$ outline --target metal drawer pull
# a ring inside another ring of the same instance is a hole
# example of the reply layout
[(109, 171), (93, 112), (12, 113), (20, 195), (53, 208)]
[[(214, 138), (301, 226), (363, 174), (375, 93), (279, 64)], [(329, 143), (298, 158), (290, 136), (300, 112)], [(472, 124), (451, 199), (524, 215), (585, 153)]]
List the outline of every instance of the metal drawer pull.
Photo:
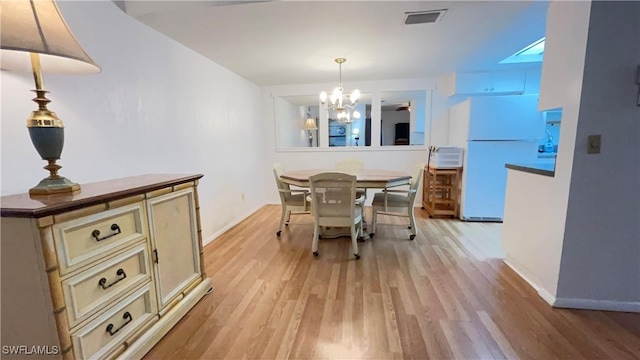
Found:
[(95, 239), (96, 241), (100, 241), (104, 240), (121, 233), (121, 231), (120, 227), (116, 224), (112, 224), (111, 226), (111, 230), (115, 232), (102, 238), (98, 237), (100, 236), (100, 231), (96, 229), (97, 230), (93, 230), (92, 235)]
[(107, 281), (107, 279), (105, 278), (101, 278), (98, 283), (102, 288), (106, 290), (107, 289), (126, 278), (126, 274), (123, 269), (119, 268), (116, 272), (117, 276), (122, 276), (110, 284), (109, 285), (105, 285)]
[(114, 324), (110, 324), (106, 327), (106, 331), (112, 336), (122, 329), (123, 328), (129, 323), (132, 321), (132, 317), (130, 313), (126, 311), (123, 315), (123, 319), (128, 320), (118, 328), (114, 330), (113, 329)]

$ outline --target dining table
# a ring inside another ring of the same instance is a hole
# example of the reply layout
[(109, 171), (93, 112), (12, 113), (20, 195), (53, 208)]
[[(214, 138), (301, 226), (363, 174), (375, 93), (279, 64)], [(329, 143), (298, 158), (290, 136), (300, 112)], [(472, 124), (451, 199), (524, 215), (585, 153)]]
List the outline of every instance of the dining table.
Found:
[(305, 188), (310, 187), (309, 178), (314, 175), (325, 172), (341, 172), (356, 176), (356, 186), (359, 188), (365, 188), (382, 189), (405, 185), (409, 185), (411, 180), (411, 175), (401, 171), (377, 169), (344, 170), (326, 169), (303, 169), (285, 172), (280, 177), (282, 182), (287, 184)]
[[(346, 170), (324, 169), (300, 169), (286, 172), (279, 176), (283, 183), (303, 188), (309, 188), (311, 184), (309, 180), (311, 176), (321, 173), (330, 172), (339, 172), (356, 176), (356, 187), (367, 189), (383, 189), (406, 185), (409, 185), (412, 177), (411, 175), (401, 171), (378, 169), (358, 169)], [(322, 231), (322, 238), (334, 238), (344, 236), (351, 236), (348, 230), (340, 228), (324, 228)], [(362, 235), (358, 240), (363, 241), (369, 239), (369, 235), (366, 231), (366, 221), (363, 221)]]

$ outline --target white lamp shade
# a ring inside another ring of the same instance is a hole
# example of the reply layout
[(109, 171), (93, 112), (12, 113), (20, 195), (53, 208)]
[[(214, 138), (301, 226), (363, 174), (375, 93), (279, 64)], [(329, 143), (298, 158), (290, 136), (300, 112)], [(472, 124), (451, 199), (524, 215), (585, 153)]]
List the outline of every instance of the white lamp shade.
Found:
[(42, 72), (76, 74), (97, 73), (101, 70), (81, 47), (66, 24), (54, 0), (1, 0), (0, 5), (0, 68), (8, 70), (25, 71), (31, 71), (30, 53), (39, 53)]
[(317, 126), (314, 119), (312, 118), (308, 118), (304, 126), (304, 130), (317, 130)]

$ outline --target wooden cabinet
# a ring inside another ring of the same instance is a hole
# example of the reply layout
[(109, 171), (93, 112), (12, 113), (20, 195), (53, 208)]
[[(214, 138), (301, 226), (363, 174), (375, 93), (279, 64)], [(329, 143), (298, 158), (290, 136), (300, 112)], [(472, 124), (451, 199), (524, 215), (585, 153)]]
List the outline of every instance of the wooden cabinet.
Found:
[(70, 327), (74, 327), (116, 299), (143, 284), (151, 281), (151, 274), (148, 248), (145, 243), (140, 243), (135, 246), (110, 258), (87, 270), (62, 280), (62, 286), (67, 308), (67, 314)]
[[(197, 185), (200, 175), (181, 176), (167, 175), (147, 175), (83, 185), (80, 193), (38, 197), (21, 194), (2, 197), (2, 284), (2, 346), (30, 345), (43, 347), (49, 355), (44, 358), (85, 359), (140, 358), (172, 328), (212, 287), (203, 268)], [(16, 354), (15, 358), (22, 358), (26, 354)]]
[(63, 222), (53, 224), (52, 229), (55, 246), (58, 252), (59, 258), (60, 273), (64, 275), (90, 263), (94, 263), (101, 258), (107, 256), (117, 250), (128, 246), (147, 237), (147, 220), (143, 201), (138, 201), (132, 204), (65, 221), (65, 214), (56, 215), (56, 218)]
[(448, 80), (448, 96), (461, 95), (461, 96), (480, 95), (495, 95), (524, 94), (526, 74), (524, 71), (502, 71), (500, 72), (479, 72), (455, 73), (450, 76)]
[(445, 216), (458, 217), (459, 205), (461, 173), (462, 168), (443, 168), (425, 167), (424, 175), (423, 187), (422, 208), (428, 212), (430, 218), (434, 216)]
[(200, 276), (199, 242), (195, 212), (194, 190), (190, 188), (156, 197), (148, 201), (149, 222), (155, 267), (155, 273), (159, 306), (163, 308), (179, 295), (184, 288), (194, 281), (198, 280)]

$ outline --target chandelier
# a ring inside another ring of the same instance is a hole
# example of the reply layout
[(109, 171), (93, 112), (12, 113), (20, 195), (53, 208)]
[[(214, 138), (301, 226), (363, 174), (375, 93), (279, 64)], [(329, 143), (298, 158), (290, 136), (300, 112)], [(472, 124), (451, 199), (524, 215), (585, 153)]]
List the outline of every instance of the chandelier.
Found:
[[(356, 110), (357, 102), (360, 96), (360, 91), (356, 89), (349, 96), (345, 95), (343, 86), (342, 85), (342, 70), (341, 72), (342, 64), (347, 60), (344, 58), (336, 58), (335, 62), (339, 64), (339, 86), (334, 89), (330, 97), (331, 104), (327, 108), (335, 111), (337, 120), (340, 123), (344, 123), (348, 124), (356, 121), (360, 118), (361, 114)], [(325, 105), (327, 98), (327, 93), (323, 91), (320, 95), (321, 104)]]

